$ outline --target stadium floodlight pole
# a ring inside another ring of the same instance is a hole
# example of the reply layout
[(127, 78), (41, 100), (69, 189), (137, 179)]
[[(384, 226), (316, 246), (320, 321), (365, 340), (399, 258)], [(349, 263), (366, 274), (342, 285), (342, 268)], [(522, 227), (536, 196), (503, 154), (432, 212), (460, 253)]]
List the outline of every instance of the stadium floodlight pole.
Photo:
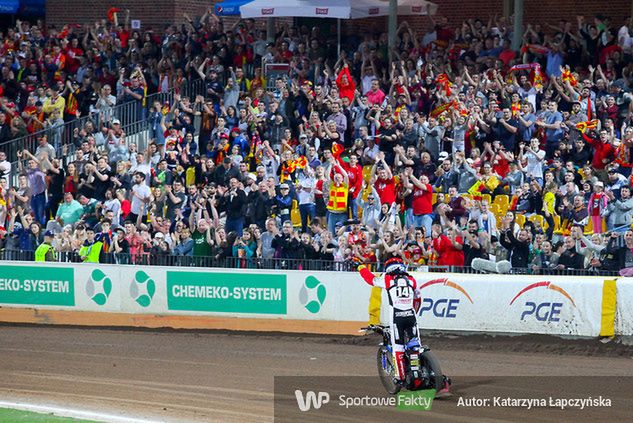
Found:
[(341, 51), (341, 20), (339, 17), (337, 20), (337, 38), (338, 36), (337, 43), (337, 49), (338, 57), (340, 57)]
[(507, 19), (511, 16), (512, 12), (512, 2), (515, 0), (503, 0), (503, 16)]
[(271, 17), (268, 17), (266, 21), (267, 41), (268, 42), (274, 42), (275, 40), (275, 18)]
[(388, 38), (389, 56), (392, 60), (392, 52), (395, 47), (396, 42), (397, 20), (397, 16), (398, 0), (389, 0), (389, 6), (388, 29)]
[(514, 0), (514, 30), (512, 42), (512, 50), (518, 51), (521, 47), (523, 31), (523, 20), (524, 4), (523, 0)]

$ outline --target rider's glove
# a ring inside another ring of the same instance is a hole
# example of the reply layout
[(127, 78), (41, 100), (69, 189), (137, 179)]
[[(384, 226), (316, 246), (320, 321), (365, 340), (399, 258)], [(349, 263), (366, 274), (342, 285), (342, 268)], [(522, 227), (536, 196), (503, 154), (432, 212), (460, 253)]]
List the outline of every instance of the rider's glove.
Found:
[(367, 268), (367, 266), (363, 264), (362, 264), (357, 267), (357, 271), (360, 271), (366, 268)]

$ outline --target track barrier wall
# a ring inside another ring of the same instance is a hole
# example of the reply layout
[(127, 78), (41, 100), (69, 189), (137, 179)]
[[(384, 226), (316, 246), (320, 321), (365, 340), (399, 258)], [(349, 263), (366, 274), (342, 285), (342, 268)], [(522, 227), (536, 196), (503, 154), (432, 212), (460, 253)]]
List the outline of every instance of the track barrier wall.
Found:
[[(340, 272), (214, 269), (103, 265), (50, 263), (5, 262), (0, 265), (0, 322), (106, 326), (159, 327), (294, 332), (329, 334), (356, 334), (362, 325), (386, 320), (386, 294), (371, 289), (356, 273)], [(420, 328), (430, 330), (490, 333), (544, 334), (587, 337), (633, 334), (633, 278), (605, 279), (601, 277), (538, 276), (429, 273), (415, 272), (414, 276), (422, 288), (419, 315)]]

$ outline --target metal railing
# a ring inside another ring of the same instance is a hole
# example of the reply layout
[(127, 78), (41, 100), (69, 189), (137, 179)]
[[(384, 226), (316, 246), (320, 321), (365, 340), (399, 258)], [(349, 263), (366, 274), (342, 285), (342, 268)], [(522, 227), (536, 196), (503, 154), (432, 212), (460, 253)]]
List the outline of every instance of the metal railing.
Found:
[[(345, 261), (317, 260), (284, 258), (273, 258), (269, 259), (259, 258), (224, 257), (203, 256), (199, 257), (185, 256), (177, 256), (169, 254), (152, 254), (148, 253), (135, 254), (105, 253), (101, 255), (101, 263), (105, 264), (161, 266), (248, 269), (304, 270), (309, 271), (356, 271), (360, 263), (349, 260)], [(515, 268), (509, 274), (514, 275), (585, 276), (617, 276), (618, 272), (592, 270), (588, 269), (538, 269), (535, 273), (532, 269), (522, 268)], [(409, 266), (409, 271), (446, 273), (481, 274), (485, 273), (471, 267), (459, 266), (422, 265), (413, 267)], [(0, 260), (7, 261), (34, 261), (34, 252), (21, 250), (0, 250)], [(77, 252), (57, 252), (57, 261), (64, 263), (78, 263), (83, 262)], [(383, 262), (367, 263), (371, 271), (378, 272), (384, 271), (384, 263)]]
[(173, 89), (167, 92), (157, 93), (146, 96), (143, 101), (132, 101), (116, 105), (106, 113), (97, 112), (66, 122), (62, 125), (48, 128), (28, 135), (10, 140), (0, 145), (0, 151), (4, 151), (7, 155), (7, 159), (12, 162), (12, 169), (17, 169), (17, 152), (26, 149), (32, 153), (36, 151), (38, 144), (38, 139), (43, 136), (47, 136), (49, 143), (55, 148), (57, 157), (62, 156), (62, 146), (70, 146), (67, 155), (74, 150), (75, 130), (81, 131), (88, 122), (93, 122), (95, 133), (100, 131), (100, 126), (105, 118), (109, 122), (116, 118), (121, 122), (121, 128), (126, 134), (127, 139), (140, 134), (145, 136), (137, 141), (147, 141), (145, 132), (149, 127), (148, 117), (150, 109), (157, 100), (162, 104), (166, 102), (173, 103), (175, 94), (194, 99), (196, 95), (206, 95), (205, 80), (195, 80), (189, 82), (177, 90)]

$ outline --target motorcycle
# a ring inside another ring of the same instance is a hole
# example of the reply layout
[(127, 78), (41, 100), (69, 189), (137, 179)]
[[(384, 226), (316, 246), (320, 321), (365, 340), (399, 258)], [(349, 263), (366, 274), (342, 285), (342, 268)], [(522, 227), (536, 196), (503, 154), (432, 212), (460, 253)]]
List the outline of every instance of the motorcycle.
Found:
[(426, 389), (435, 389), (438, 393), (451, 381), (443, 374), (438, 360), (428, 346), (421, 345), (418, 338), (405, 339), (405, 380), (401, 381), (396, 377), (397, 372), (392, 349), (390, 327), (381, 325), (372, 325), (361, 329), (367, 333), (376, 333), (382, 336), (383, 340), (379, 345), (377, 356), (377, 364), (379, 376), (382, 384), (389, 394), (395, 395), (403, 388), (412, 391)]

